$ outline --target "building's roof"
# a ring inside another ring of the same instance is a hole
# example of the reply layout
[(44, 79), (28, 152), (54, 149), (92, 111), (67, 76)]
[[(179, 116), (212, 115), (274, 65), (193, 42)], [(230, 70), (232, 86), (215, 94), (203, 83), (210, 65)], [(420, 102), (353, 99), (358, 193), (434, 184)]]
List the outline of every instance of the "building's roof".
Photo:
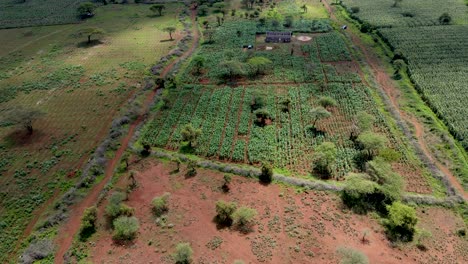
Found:
[(266, 32), (267, 37), (273, 38), (277, 37), (275, 38), (290, 38), (292, 36), (292, 32)]

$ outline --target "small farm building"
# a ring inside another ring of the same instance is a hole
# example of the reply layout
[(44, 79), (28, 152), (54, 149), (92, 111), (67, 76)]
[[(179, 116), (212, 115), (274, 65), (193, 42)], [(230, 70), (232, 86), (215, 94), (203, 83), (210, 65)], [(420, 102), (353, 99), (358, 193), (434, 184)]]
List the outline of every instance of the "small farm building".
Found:
[(266, 37), (265, 42), (269, 43), (274, 42), (272, 43), (277, 43), (281, 42), (283, 43), (287, 43), (291, 42), (292, 34), (292, 32), (266, 32)]

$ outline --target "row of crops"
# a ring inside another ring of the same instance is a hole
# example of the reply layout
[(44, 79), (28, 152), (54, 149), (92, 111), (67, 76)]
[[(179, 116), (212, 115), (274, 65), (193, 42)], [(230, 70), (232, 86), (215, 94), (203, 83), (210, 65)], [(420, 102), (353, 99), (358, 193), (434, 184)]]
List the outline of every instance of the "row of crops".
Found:
[(413, 0), (409, 1), (405, 0), (400, 2), (392, 0), (343, 0), (343, 4), (350, 9), (358, 10), (354, 15), (361, 20), (369, 23), (377, 27), (414, 27), (440, 25), (439, 18), (443, 13), (448, 13), (456, 24), (468, 24), (468, 18), (464, 0), (446, 0), (442, 1), (436, 0)]
[[(358, 111), (367, 111), (376, 117), (375, 126), (376, 130), (387, 134), (392, 143), (396, 141), (387, 133), (385, 119), (380, 115), (371, 98), (367, 86), (335, 83), (322, 92), (313, 84), (277, 87), (273, 86), (252, 86), (232, 88), (228, 87), (221, 88), (205, 86), (198, 86), (191, 89), (173, 90), (170, 94), (170, 102), (168, 107), (160, 111), (154, 119), (145, 128), (142, 135), (144, 141), (161, 148), (174, 149), (181, 147), (181, 128), (189, 123), (202, 130), (194, 153), (201, 156), (236, 162), (257, 163), (267, 161), (272, 163), (277, 167), (299, 171), (308, 170), (312, 161), (314, 149), (324, 141), (332, 141), (338, 146), (339, 152), (335, 173), (340, 176), (354, 169), (354, 158), (357, 152), (349, 137), (352, 127), (352, 119)], [(309, 114), (312, 108), (318, 106), (319, 96), (330, 96), (338, 102), (338, 107), (330, 108), (333, 116), (318, 123), (320, 133), (316, 134), (306, 129), (313, 121)], [(255, 123), (256, 118), (250, 107), (254, 96), (263, 96), (265, 102), (263, 107), (271, 114), (271, 124), (261, 127)], [(281, 100), (288, 97), (291, 101), (288, 111), (284, 111)]]
[(468, 100), (468, 95), (466, 91), (468, 80), (468, 25), (455, 25), (451, 26), (423, 27), (417, 29), (407, 28), (381, 29), (380, 32), (384, 36), (392, 47), (400, 49), (408, 61), (409, 72), (413, 81), (423, 97), (437, 115), (445, 121), (454, 136), (461, 141), (465, 148), (468, 149), (468, 110), (466, 107)]
[(0, 28), (9, 28), (46, 25), (63, 24), (77, 22), (78, 18), (77, 8), (81, 2), (85, 2), (87, 0), (28, 0), (23, 2), (16, 0), (0, 0)]

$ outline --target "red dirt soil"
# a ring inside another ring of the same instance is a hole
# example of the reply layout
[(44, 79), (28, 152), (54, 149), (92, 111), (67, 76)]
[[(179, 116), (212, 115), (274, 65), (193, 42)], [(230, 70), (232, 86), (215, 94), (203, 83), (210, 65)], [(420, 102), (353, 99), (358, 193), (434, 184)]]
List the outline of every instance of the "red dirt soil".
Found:
[[(437, 167), (446, 177), (450, 181), (452, 185), (465, 200), (468, 200), (468, 193), (466, 193), (463, 187), (458, 180), (448, 168), (439, 162), (437, 160), (430, 151), (424, 138), (424, 128), (420, 121), (410, 114), (400, 109), (398, 102), (400, 96), (400, 92), (386, 71), (381, 61), (372, 50), (364, 45), (360, 38), (351, 31), (348, 31), (352, 41), (362, 52), (367, 63), (372, 70), (377, 82), (390, 99), (393, 108), (398, 111), (403, 119), (414, 127), (417, 141), (424, 153), (432, 163), (434, 163)], [(327, 0), (322, 1), (330, 14), (332, 19), (339, 22), (334, 14), (334, 9), (329, 4)]]
[[(90, 256), (88, 260), (93, 263), (173, 263), (170, 257), (178, 242), (189, 242), (194, 252), (193, 263), (231, 263), (238, 258), (247, 263), (338, 263), (339, 259), (335, 253), (338, 246), (348, 246), (359, 250), (368, 256), (371, 263), (468, 263), (468, 256), (464, 249), (468, 247), (468, 242), (459, 238), (453, 233), (463, 225), (463, 221), (448, 210), (440, 208), (431, 208), (419, 213), (423, 223), (419, 226), (433, 233), (433, 238), (425, 241), (428, 251), (422, 252), (413, 245), (391, 247), (383, 232), (381, 225), (372, 217), (353, 214), (342, 207), (339, 197), (330, 193), (310, 191), (298, 194), (293, 189), (278, 185), (263, 186), (253, 180), (234, 176), (229, 193), (223, 193), (220, 188), (223, 181), (223, 174), (200, 169), (195, 177), (186, 179), (183, 172), (173, 175), (169, 173), (175, 167), (160, 163), (155, 164), (148, 160), (131, 168), (138, 171), (135, 176), (138, 186), (129, 196), (125, 204), (135, 208), (135, 215), (140, 221), (139, 234), (134, 242), (124, 246), (113, 243), (104, 215), (99, 215), (98, 232), (87, 245)], [(243, 234), (238, 231), (229, 229), (218, 229), (213, 221), (215, 214), (215, 202), (220, 199), (233, 202), (254, 208), (258, 211), (257, 222), (251, 233)], [(166, 192), (170, 192), (169, 205), (166, 223), (173, 227), (161, 227), (156, 224), (150, 205), (153, 198)], [(209, 248), (207, 244), (217, 236), (223, 241), (219, 247)], [(361, 239), (364, 230), (369, 230), (368, 243), (363, 243)], [(122, 177), (119, 185), (123, 190), (128, 183), (128, 178)], [(104, 202), (99, 211), (103, 212)]]
[[(126, 137), (122, 139), (120, 147), (107, 165), (104, 177), (98, 184), (94, 185), (86, 197), (71, 209), (71, 212), (68, 220), (60, 230), (56, 243), (59, 247), (55, 255), (55, 263), (64, 263), (64, 256), (65, 254), (72, 244), (74, 236), (78, 231), (80, 227), (81, 217), (85, 209), (95, 204), (98, 198), (100, 193), (114, 173), (116, 167), (119, 163), (121, 157), (127, 148), (129, 142), (132, 138), (136, 128), (145, 119), (145, 115), (140, 115), (130, 126)], [(190, 56), (198, 45), (199, 35), (196, 25), (195, 18), (196, 15), (195, 10), (192, 10), (191, 16), (193, 27), (193, 38), (192, 45), (189, 50), (185, 52), (182, 56), (175, 60), (165, 68), (161, 74), (161, 77), (165, 77), (178, 61), (182, 60)], [(155, 88), (147, 97), (144, 104), (144, 113), (153, 101), (157, 91)]]

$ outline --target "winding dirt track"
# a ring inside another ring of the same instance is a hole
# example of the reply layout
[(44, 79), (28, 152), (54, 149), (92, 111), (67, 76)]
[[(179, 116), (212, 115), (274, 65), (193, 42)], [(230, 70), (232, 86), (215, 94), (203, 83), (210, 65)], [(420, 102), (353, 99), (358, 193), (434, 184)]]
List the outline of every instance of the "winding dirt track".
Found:
[[(363, 44), (360, 38), (351, 31), (347, 31), (354, 45), (356, 45), (361, 51), (367, 63), (370, 67), (375, 78), (380, 87), (390, 99), (391, 107), (398, 112), (403, 119), (414, 127), (415, 138), (422, 151), (431, 163), (435, 164), (437, 168), (450, 182), (453, 188), (466, 200), (468, 200), (468, 195), (458, 180), (447, 167), (439, 162), (433, 155), (430, 150), (424, 137), (424, 128), (420, 121), (414, 116), (404, 111), (399, 107), (398, 100), (400, 96), (400, 92), (393, 82), (389, 75), (387, 73), (381, 61), (375, 53), (370, 48)], [(334, 14), (335, 9), (329, 5), (328, 0), (323, 0), (324, 5), (330, 14), (330, 18), (336, 22), (341, 23)]]
[[(114, 158), (108, 162), (105, 172), (104, 179), (93, 187), (85, 198), (72, 208), (70, 214), (68, 221), (63, 225), (56, 240), (56, 245), (58, 245), (58, 249), (55, 255), (55, 263), (64, 263), (64, 257), (66, 253), (71, 246), (75, 235), (79, 230), (81, 222), (81, 217), (85, 209), (95, 204), (101, 192), (114, 173), (116, 166), (119, 164), (121, 157), (127, 148), (129, 143), (133, 136), (136, 129), (145, 119), (145, 114), (141, 114), (130, 126), (127, 135), (122, 139), (120, 148), (116, 151)], [(166, 76), (174, 66), (178, 62), (187, 58), (194, 52), (198, 44), (199, 38), (199, 34), (196, 20), (195, 22), (196, 10), (192, 10), (191, 14), (193, 38), (192, 44), (189, 50), (185, 52), (182, 56), (175, 60), (165, 68), (161, 74), (161, 77)], [(146, 113), (154, 98), (157, 93), (157, 89), (154, 89), (147, 97), (143, 105), (144, 111), (141, 113)]]

